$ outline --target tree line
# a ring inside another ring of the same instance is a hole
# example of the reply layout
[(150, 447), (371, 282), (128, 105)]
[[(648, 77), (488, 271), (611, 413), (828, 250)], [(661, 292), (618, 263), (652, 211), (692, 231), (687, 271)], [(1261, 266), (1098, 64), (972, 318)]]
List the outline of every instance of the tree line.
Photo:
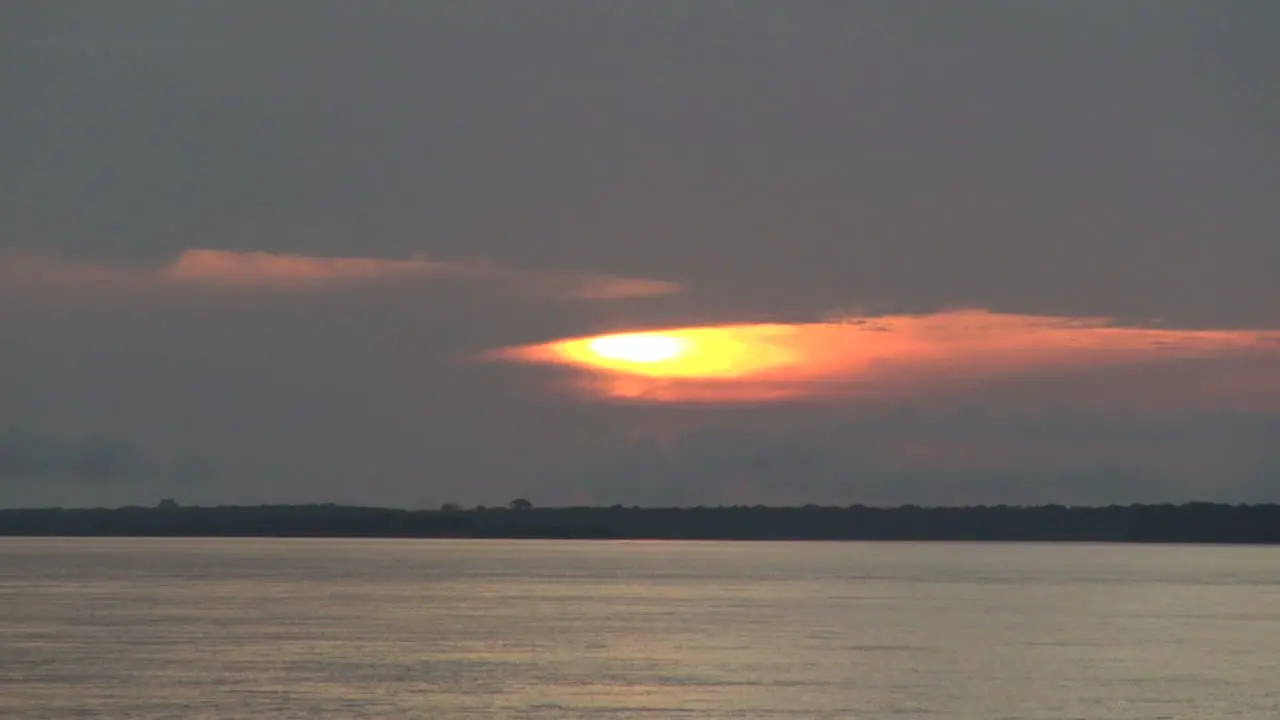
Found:
[(1056, 541), (1097, 542), (1280, 543), (1280, 505), (1206, 503), (1117, 505), (1094, 507), (1056, 505), (933, 507), (806, 506), (796, 507), (738, 506), (696, 507), (536, 507), (526, 499), (518, 499), (503, 507), (465, 509), (450, 503), (432, 511), (328, 504), (239, 506), (183, 506), (167, 499), (155, 507), (0, 509), (0, 536), (181, 536), (256, 537), (695, 539), (713, 540)]

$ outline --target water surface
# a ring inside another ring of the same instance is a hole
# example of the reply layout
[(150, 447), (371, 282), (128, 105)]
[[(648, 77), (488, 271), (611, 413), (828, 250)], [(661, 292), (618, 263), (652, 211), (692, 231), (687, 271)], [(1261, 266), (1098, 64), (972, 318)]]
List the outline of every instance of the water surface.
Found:
[(0, 717), (9, 718), (580, 718), (971, 718), (975, 720), (1209, 718), (1280, 719), (1280, 548), (1019, 544), (153, 539), (0, 539)]

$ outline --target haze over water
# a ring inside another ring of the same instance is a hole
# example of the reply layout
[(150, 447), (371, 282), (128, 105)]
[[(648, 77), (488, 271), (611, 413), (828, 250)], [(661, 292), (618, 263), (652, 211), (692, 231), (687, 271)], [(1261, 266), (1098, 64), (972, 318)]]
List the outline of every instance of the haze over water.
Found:
[(965, 544), (120, 539), (0, 539), (0, 716), (7, 718), (532, 718), (844, 718), (921, 717), (1024, 720), (1055, 718), (1274, 718), (1280, 716), (1280, 568), (1274, 548), (1236, 547)]

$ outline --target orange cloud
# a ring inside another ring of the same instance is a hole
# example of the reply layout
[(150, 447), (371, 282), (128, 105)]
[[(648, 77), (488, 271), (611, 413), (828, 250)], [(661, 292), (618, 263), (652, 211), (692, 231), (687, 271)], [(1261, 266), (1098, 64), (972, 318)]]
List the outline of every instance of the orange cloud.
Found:
[(449, 265), (416, 258), (405, 260), (379, 259), (352, 257), (329, 257), (261, 252), (239, 252), (197, 249), (187, 251), (159, 272), (162, 278), (172, 282), (232, 286), (260, 286), (282, 288), (306, 287), (332, 283), (363, 282), (409, 277), (422, 277), (447, 273), (450, 269)]
[(837, 322), (798, 324), (753, 324), (675, 328), (568, 339), (535, 345), (501, 349), (488, 354), (486, 359), (567, 366), (579, 372), (575, 387), (592, 397), (657, 402), (760, 402), (830, 397), (877, 396), (952, 389), (990, 381), (1034, 375), (1062, 375), (1089, 369), (1257, 353), (1280, 358), (1280, 331), (1248, 330), (1186, 330), (1120, 326), (1107, 319), (1001, 314), (978, 309), (931, 314), (853, 318)]
[(449, 265), (456, 274), (474, 278), (482, 278), (504, 285), (524, 289), (536, 295), (561, 300), (613, 300), (631, 298), (644, 298), (684, 293), (686, 289), (681, 283), (651, 279), (624, 277), (606, 274), (550, 272), (501, 267), (485, 263), (455, 263)]
[(54, 255), (12, 251), (0, 251), (0, 320), (21, 315), (40, 306), (82, 307), (87, 304), (96, 305), (102, 301), (137, 297), (144, 294), (153, 283), (145, 272), (126, 269), (88, 259), (70, 259)]
[(583, 275), (569, 280), (564, 296), (571, 299), (598, 300), (650, 297), (678, 294), (684, 292), (684, 287), (678, 283), (657, 280), (621, 277), (606, 275)]
[(180, 283), (285, 289), (296, 289), (343, 283), (371, 282), (407, 278), (454, 278), (493, 282), (509, 286), (522, 287), (549, 298), (579, 300), (606, 300), (676, 294), (685, 290), (680, 284), (664, 281), (597, 274), (557, 273), (504, 267), (483, 261), (449, 262), (415, 256), (409, 259), (380, 259), (353, 257), (330, 257), (260, 252), (238, 252), (211, 250), (188, 250), (160, 272), (164, 279)]
[(165, 287), (198, 287), (229, 290), (295, 291), (400, 280), (451, 279), (487, 283), (544, 298), (559, 300), (608, 300), (674, 294), (685, 290), (679, 283), (587, 273), (562, 273), (506, 267), (483, 261), (442, 261), (419, 255), (404, 259), (328, 256), (253, 251), (245, 252), (205, 249), (194, 249), (185, 251), (169, 263), (156, 267), (113, 265), (48, 255), (0, 253), (0, 278), (6, 287), (64, 297), (100, 296), (105, 292), (133, 294)]

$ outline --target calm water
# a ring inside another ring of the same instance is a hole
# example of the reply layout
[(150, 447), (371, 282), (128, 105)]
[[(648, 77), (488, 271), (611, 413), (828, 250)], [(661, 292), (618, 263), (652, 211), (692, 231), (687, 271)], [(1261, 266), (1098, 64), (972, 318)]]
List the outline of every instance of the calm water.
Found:
[(970, 718), (981, 720), (1048, 718), (1280, 718), (1280, 549), (1066, 545), (270, 540), (144, 540), (0, 539), (0, 717), (7, 718), (700, 718)]

